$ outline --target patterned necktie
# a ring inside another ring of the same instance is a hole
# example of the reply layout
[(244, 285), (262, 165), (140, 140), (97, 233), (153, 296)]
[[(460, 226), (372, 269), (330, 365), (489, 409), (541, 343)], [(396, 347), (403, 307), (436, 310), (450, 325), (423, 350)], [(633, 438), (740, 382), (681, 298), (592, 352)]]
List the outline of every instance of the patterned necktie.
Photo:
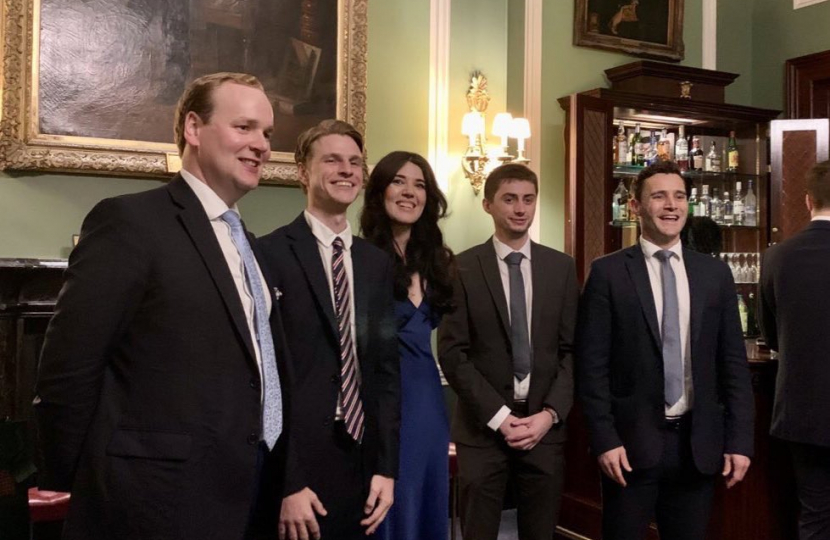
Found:
[(525, 286), (520, 266), (524, 255), (519, 252), (512, 252), (504, 258), (508, 266), (510, 290), (510, 311), (511, 337), (514, 377), (520, 381), (524, 380), (531, 371), (531, 351), (529, 342)]
[(261, 359), (263, 384), (263, 413), (262, 420), (263, 438), (269, 449), (273, 448), (283, 428), (283, 406), (275, 352), (268, 316), (266, 299), (255, 259), (238, 214), (232, 210), (228, 210), (220, 217), (230, 226), (232, 239), (243, 261), (245, 278), (254, 303), (254, 326)]
[(340, 338), (341, 384), (341, 401), (347, 433), (358, 443), (362, 441), (364, 430), (364, 413), (360, 393), (360, 386), (357, 370), (357, 361), (352, 341), (349, 281), (344, 262), (344, 242), (339, 236), (333, 240), (332, 271), (336, 313)]
[(683, 393), (683, 371), (679, 316), (679, 307), (675, 274), (671, 264), (673, 253), (669, 250), (661, 250), (656, 252), (654, 256), (661, 262), (661, 276), (663, 303), (661, 328), (662, 332), (662, 348), (664, 372), (664, 395), (665, 403), (670, 407), (677, 403)]

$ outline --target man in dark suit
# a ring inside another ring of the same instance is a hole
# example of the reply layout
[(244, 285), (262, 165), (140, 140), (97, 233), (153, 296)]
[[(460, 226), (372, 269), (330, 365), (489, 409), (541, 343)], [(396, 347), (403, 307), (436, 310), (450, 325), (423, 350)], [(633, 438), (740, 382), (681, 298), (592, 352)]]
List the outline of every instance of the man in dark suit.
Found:
[(100, 202), (85, 219), (79, 243), (71, 254), (66, 279), (46, 335), (40, 366), (35, 405), (46, 468), (39, 480), (40, 488), (71, 492), (71, 500), (64, 539), (193, 539), (274, 536), (276, 531), (278, 455), (282, 428), (282, 366), (286, 353), (277, 304), (261, 273), (238, 215), (236, 201), (256, 187), (270, 152), (269, 138), (273, 127), (273, 110), (258, 80), (248, 74), (218, 73), (197, 79), (185, 90), (176, 112), (176, 139), (182, 158), (182, 171), (166, 186)]
[(552, 539), (557, 521), (563, 481), (563, 444), (566, 435), (564, 423), (571, 408), (573, 396), (572, 345), (577, 309), (578, 289), (573, 259), (561, 253), (530, 241), (528, 230), (534, 217), (539, 183), (534, 172), (522, 165), (512, 164), (496, 168), (486, 179), (483, 206), (492, 217), (496, 232), (491, 239), (458, 255), (459, 274), (454, 286), (455, 312), (446, 315), (439, 329), (439, 357), (445, 376), (459, 398), (452, 425), (452, 439), (457, 445), (462, 536), (478, 540), (497, 538), (507, 479), (514, 476), (518, 487), (518, 535), (524, 539)]
[(394, 479), (397, 475), (400, 414), (400, 377), (393, 298), (392, 260), (380, 249), (353, 235), (345, 213), (364, 185), (363, 137), (349, 123), (328, 119), (300, 135), (295, 155), (300, 181), (309, 201), (306, 210), (293, 222), (260, 239), (260, 245), (281, 295), (281, 305), (292, 362), (291, 406), (287, 474), (280, 518), (280, 538), (358, 539), (374, 532), (383, 520), (393, 501)]
[(808, 228), (766, 251), (761, 268), (759, 312), (762, 331), (770, 347), (780, 352), (771, 434), (788, 442), (792, 455), (801, 507), (799, 526), (801, 540), (830, 539), (830, 386), (830, 302), (830, 219), (830, 160), (814, 166), (808, 177), (806, 203), (812, 219)]
[(645, 537), (646, 529), (655, 511), (660, 537), (665, 540), (703, 540), (707, 526), (716, 473), (721, 471), (729, 487), (740, 481), (747, 470), (753, 450), (753, 397), (738, 313), (734, 283), (728, 267), (717, 259), (683, 248), (679, 237), (687, 217), (687, 185), (675, 163), (661, 162), (641, 171), (632, 188), (632, 210), (639, 216), (641, 235), (638, 244), (593, 261), (581, 300), (577, 339), (577, 383), (590, 435), (590, 443), (603, 473), (603, 539), (633, 540)]

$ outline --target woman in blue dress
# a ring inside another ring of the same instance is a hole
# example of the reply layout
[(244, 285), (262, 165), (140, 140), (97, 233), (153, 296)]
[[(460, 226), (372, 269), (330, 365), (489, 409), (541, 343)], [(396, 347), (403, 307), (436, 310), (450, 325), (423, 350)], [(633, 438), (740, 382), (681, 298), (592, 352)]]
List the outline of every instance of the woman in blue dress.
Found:
[(452, 308), (452, 281), (455, 270), (453, 253), (444, 245), (438, 222), (446, 213), (447, 204), (428, 162), (421, 155), (398, 151), (389, 154), (378, 162), (369, 178), (360, 223), (364, 237), (394, 256), (396, 312), (401, 363), (401, 402), (400, 465), (395, 487), (394, 504), (375, 535), (383, 540), (445, 540), (448, 532), (448, 458), (449, 428), (439, 373), (431, 349), (431, 334), (443, 314)]

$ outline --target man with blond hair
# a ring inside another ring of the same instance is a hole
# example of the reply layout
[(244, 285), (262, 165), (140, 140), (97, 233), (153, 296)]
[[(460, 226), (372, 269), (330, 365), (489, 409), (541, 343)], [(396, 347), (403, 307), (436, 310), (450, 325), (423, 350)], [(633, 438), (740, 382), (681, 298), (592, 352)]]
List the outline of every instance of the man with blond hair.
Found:
[(279, 311), (238, 215), (237, 200), (256, 187), (269, 154), (274, 112), (258, 80), (247, 74), (219, 73), (198, 78), (189, 85), (177, 106), (175, 132), (183, 169), (168, 185), (137, 194), (106, 199), (95, 206), (84, 221), (79, 244), (71, 254), (65, 282), (46, 335), (39, 372), (35, 405), (45, 464), (39, 487), (72, 493), (63, 539), (186, 539), (274, 537), (278, 503), (276, 480), (283, 443), (282, 386), (286, 356)]

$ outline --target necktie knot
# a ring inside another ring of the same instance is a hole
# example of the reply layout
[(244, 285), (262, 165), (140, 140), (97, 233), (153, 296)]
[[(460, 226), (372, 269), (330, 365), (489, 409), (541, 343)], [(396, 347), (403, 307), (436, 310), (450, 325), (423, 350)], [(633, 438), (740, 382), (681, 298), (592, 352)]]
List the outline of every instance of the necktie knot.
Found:
[(342, 238), (338, 236), (333, 240), (332, 245), (334, 250), (338, 251), (342, 251), (344, 248), (344, 242)]
[(665, 250), (658, 250), (653, 256), (662, 262), (670, 261), (674, 253), (670, 250), (663, 249)]
[(508, 265), (519, 266), (524, 257), (522, 253), (514, 251), (505, 257), (505, 261)]
[(238, 213), (233, 210), (228, 210), (221, 215), (221, 219), (227, 223), (233, 231), (241, 226), (241, 219)]

